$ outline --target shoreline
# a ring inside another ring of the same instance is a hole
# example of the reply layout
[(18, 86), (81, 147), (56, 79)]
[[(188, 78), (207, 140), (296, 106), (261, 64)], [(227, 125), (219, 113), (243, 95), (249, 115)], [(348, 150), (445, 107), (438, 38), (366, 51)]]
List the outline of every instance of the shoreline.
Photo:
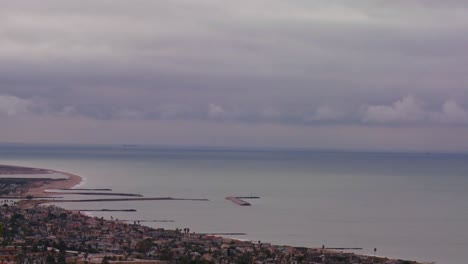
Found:
[[(36, 175), (59, 174), (66, 176), (64, 179), (42, 179), (38, 181), (32, 181), (19, 188), (18, 193), (11, 195), (4, 196), (5, 199), (11, 197), (17, 199), (25, 199), (18, 201), (18, 205), (25, 208), (31, 208), (41, 204), (40, 200), (36, 200), (28, 199), (28, 197), (35, 198), (47, 198), (54, 194), (46, 191), (50, 189), (70, 189), (81, 184), (84, 178), (76, 174), (57, 170), (10, 165), (0, 165), (0, 167), (4, 168), (4, 171), (0, 171), (0, 179), (2, 175), (14, 175), (19, 173), (21, 174), (25, 174), (33, 176)], [(5, 169), (12, 170), (10, 171), (5, 171)], [(26, 181), (29, 178), (25, 178)]]
[[(26, 186), (21, 186), (15, 195), (24, 197), (31, 196), (41, 197), (51, 195), (45, 191), (51, 189), (70, 189), (81, 184), (83, 182), (84, 178), (78, 175), (72, 173), (56, 170), (21, 166), (11, 165), (6, 165), (0, 164), (0, 178), (2, 178), (2, 175), (31, 175), (31, 178), (21, 178), (25, 181), (32, 180), (28, 184), (22, 183)], [(57, 179), (42, 177), (38, 179), (33, 176), (40, 175), (47, 175), (49, 174), (60, 174), (66, 176), (66, 178), (59, 178)]]
[(56, 173), (64, 175), (68, 177), (67, 179), (47, 182), (43, 182), (43, 184), (37, 187), (29, 188), (28, 188), (25, 194), (27, 195), (38, 196), (43, 196), (47, 194), (46, 190), (51, 189), (70, 189), (78, 185), (82, 182), (83, 178), (81, 176), (67, 172), (60, 171), (56, 170), (47, 170), (51, 173)]
[[(26, 197), (31, 196), (37, 198), (45, 197), (51, 193), (45, 191), (51, 189), (70, 189), (81, 184), (83, 180), (83, 177), (72, 173), (56, 170), (43, 169), (17, 166), (20, 168), (38, 170), (51, 174), (55, 173), (67, 176), (66, 179), (49, 180), (34, 182), (29, 185), (24, 187), (23, 192), (19, 196), (25, 199), (18, 201), (18, 206), (23, 209), (31, 209), (49, 202), (81, 202), (87, 200), (43, 200), (45, 199), (32, 200)], [(396, 261), (402, 261), (399, 259), (395, 259), (355, 253), (354, 251), (346, 251), (338, 249), (326, 248), (313, 248), (296, 246), (280, 245), (273, 245), (276, 246), (281, 246), (295, 248), (305, 248), (313, 250), (321, 250), (327, 254), (346, 254), (351, 253), (358, 257), (369, 258), (375, 258)], [(132, 198), (135, 200), (195, 200), (193, 199), (181, 199), (168, 197), (160, 198)], [(243, 240), (235, 238), (232, 238), (220, 235), (213, 235), (223, 239), (241, 242), (242, 244)], [(95, 201), (106, 200), (113, 201), (128, 200), (126, 199), (99, 199)], [(72, 212), (77, 210), (71, 210), (61, 207), (64, 211)], [(411, 261), (407, 263), (418, 264), (423, 264), (416, 261)], [(92, 219), (94, 217), (81, 213)], [(5, 175), (9, 173), (2, 173), (0, 175)], [(248, 241), (253, 244), (255, 241)], [(16, 167), (15, 165), (10, 167)], [(49, 204), (44, 206), (50, 206)], [(105, 221), (111, 221), (110, 219)]]

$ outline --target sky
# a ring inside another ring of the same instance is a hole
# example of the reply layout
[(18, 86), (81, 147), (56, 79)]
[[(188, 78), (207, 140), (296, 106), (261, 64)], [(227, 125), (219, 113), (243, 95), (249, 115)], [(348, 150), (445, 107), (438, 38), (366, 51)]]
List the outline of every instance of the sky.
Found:
[(326, 149), (448, 151), (468, 151), (468, 6), (464, 0), (354, 0), (293, 0), (289, 1), (277, 0), (157, 0), (106, 0), (96, 1), (33, 0), (27, 1), (5, 1), (0, 8), (0, 142), (9, 143), (138, 144), (192, 146), (276, 147)]

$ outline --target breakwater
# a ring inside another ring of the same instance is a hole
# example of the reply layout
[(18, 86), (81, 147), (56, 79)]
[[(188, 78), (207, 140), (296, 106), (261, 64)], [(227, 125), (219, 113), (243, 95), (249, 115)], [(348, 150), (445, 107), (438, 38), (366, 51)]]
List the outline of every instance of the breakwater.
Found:
[(173, 201), (209, 201), (208, 199), (198, 198), (184, 198), (162, 197), (142, 197), (140, 198), (114, 198), (92, 199), (72, 199), (50, 200), (37, 200), (38, 202), (45, 203), (71, 202), (106, 202), (127, 201), (168, 201), (166, 200)]
[(236, 197), (231, 196), (227, 196), (229, 197), (226, 197), (226, 199), (238, 205), (243, 206), (250, 206), (252, 205), (248, 202)]
[(59, 190), (66, 191), (70, 190), (71, 191), (112, 191), (112, 189), (108, 188), (59, 188), (61, 189), (56, 189)]
[(47, 192), (49, 193), (53, 193), (62, 195), (67, 194), (84, 195), (103, 196), (120, 196), (137, 197), (143, 197), (143, 195), (139, 194), (123, 193), (119, 193), (101, 192)]
[(196, 235), (200, 235), (215, 236), (244, 236), (248, 234), (246, 233), (237, 233), (233, 232), (235, 233), (196, 233)]
[(163, 223), (176, 222), (173, 220), (121, 220), (119, 221), (126, 222), (131, 222), (148, 223)]
[(363, 250), (363, 248), (355, 247), (347, 247), (349, 248), (343, 247), (325, 247), (322, 249), (331, 250)]
[(251, 206), (251, 204), (243, 199), (260, 199), (260, 197), (256, 196), (229, 196), (224, 199), (226, 199), (238, 205), (243, 206)]
[(135, 212), (138, 210), (134, 209), (78, 209), (73, 211), (79, 211), (96, 212)]
[(59, 196), (42, 196), (38, 197), (30, 196), (31, 197), (25, 196), (0, 196), (0, 199), (6, 199), (21, 200), (28, 199), (26, 200), (41, 199), (61, 199), (65, 197)]

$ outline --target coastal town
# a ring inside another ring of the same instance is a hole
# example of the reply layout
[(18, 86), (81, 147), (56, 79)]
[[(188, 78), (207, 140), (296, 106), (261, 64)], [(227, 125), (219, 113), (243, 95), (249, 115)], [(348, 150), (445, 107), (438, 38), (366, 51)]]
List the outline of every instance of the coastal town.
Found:
[[(148, 227), (137, 221), (130, 223), (117, 219), (107, 219), (87, 216), (80, 211), (73, 211), (54, 206), (48, 206), (35, 202), (27, 190), (29, 184), (38, 189), (38, 180), (16, 182), (6, 178), (0, 178), (0, 188), (3, 194), (0, 209), (0, 232), (1, 238), (0, 263), (24, 263), (31, 264), (54, 263), (141, 263), (145, 264), (208, 263), (218, 264), (239, 263), (270, 263), (287, 264), (291, 263), (364, 264), (417, 264), (417, 262), (362, 255), (323, 247), (311, 248), (274, 245), (257, 241), (244, 241), (207, 234), (197, 234), (187, 227), (170, 230)], [(21, 174), (28, 174), (28, 170), (2, 166), (3, 172), (21, 171)], [(21, 196), (25, 199), (6, 199), (10, 197)], [(44, 185), (50, 180), (41, 180)], [(29, 168), (32, 175), (35, 169)], [(55, 184), (61, 181), (51, 181)], [(64, 187), (74, 182), (68, 182)]]
[(356, 263), (369, 264), (373, 263), (398, 264), (411, 264), (415, 262), (356, 255), (352, 253), (345, 253), (324, 249), (314, 249), (272, 245), (267, 243), (242, 241), (214, 236), (191, 233), (190, 228), (185, 228), (173, 230), (155, 229), (144, 226), (137, 222), (131, 223), (125, 223), (117, 219), (107, 220), (100, 218), (87, 216), (77, 211), (70, 211), (54, 206), (41, 206), (29, 209), (24, 209), (16, 205), (9, 205), (5, 203), (0, 210), (0, 219), (2, 234), (2, 247), (0, 247), (0, 262), (5, 263), (143, 263), (149, 264), (166, 263), (301, 263)]

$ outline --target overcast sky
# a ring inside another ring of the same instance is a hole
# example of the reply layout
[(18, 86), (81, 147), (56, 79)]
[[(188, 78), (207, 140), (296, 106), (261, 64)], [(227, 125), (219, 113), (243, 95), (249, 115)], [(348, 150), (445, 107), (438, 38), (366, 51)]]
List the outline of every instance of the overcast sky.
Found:
[(444, 151), (468, 151), (468, 6), (464, 0), (401, 0), (337, 1), (329, 0), (303, 1), (265, 0), (232, 1), (228, 0), (88, 1), (41, 0), (37, 1), (4, 1), (0, 9), (0, 142), (138, 144), (212, 146), (293, 147), (337, 149), (370, 149)]

